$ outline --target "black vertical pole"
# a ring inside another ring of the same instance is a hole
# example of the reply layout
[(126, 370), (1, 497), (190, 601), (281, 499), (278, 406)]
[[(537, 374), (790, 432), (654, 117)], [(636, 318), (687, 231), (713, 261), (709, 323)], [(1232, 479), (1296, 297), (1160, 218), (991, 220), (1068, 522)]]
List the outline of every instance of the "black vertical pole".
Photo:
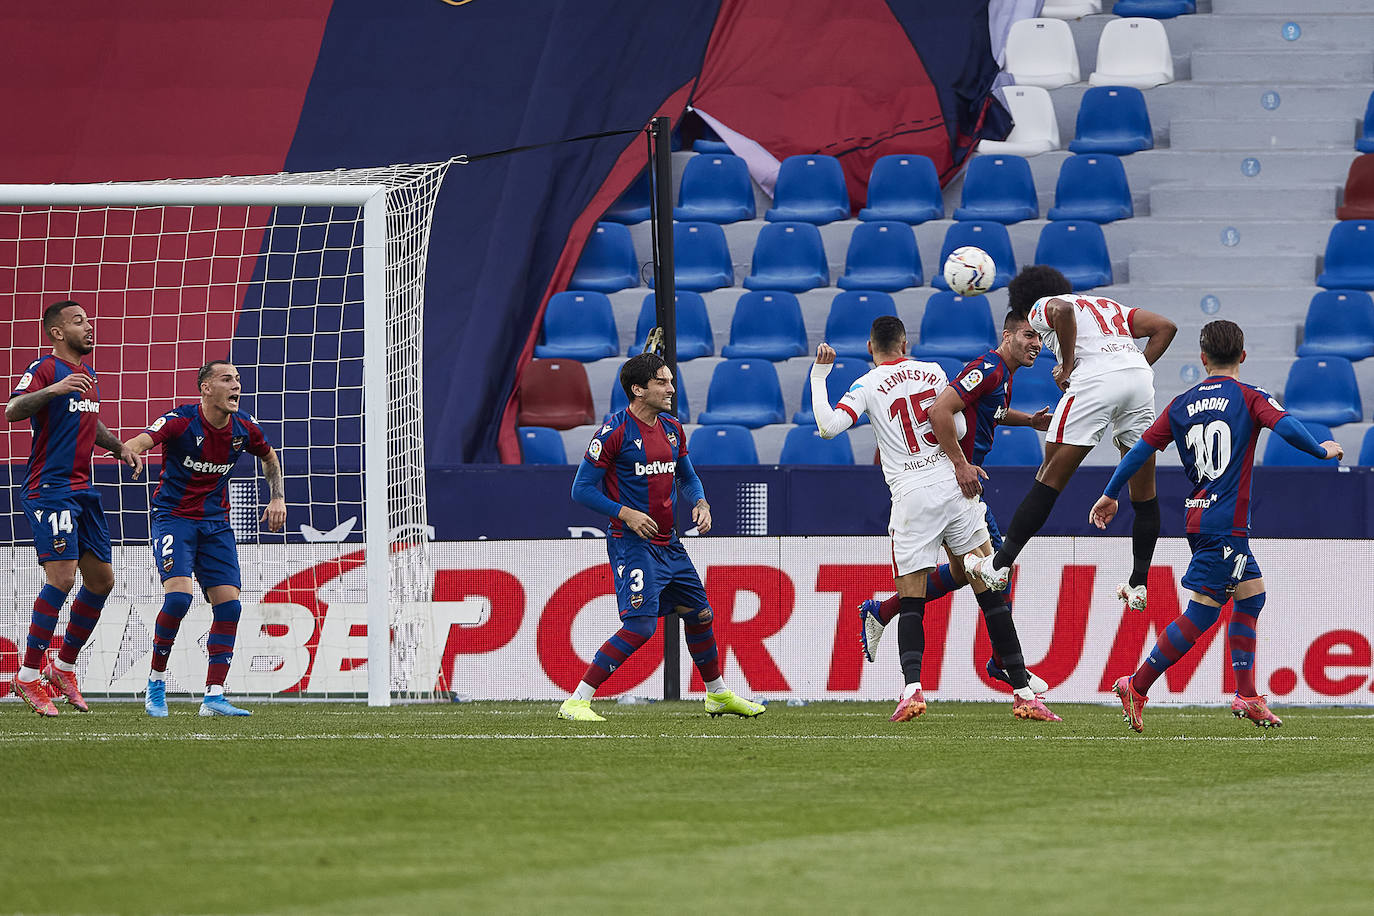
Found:
[[(656, 325), (663, 330), (663, 358), (677, 379), (674, 258), (673, 252), (671, 120), (665, 116), (651, 119), (653, 158), (651, 163), (654, 252), (653, 263), (655, 291)], [(680, 621), (676, 614), (667, 614), (662, 628), (664, 665), (663, 693), (665, 701), (681, 699), (680, 668)], [(672, 412), (676, 417), (679, 398), (674, 398)]]

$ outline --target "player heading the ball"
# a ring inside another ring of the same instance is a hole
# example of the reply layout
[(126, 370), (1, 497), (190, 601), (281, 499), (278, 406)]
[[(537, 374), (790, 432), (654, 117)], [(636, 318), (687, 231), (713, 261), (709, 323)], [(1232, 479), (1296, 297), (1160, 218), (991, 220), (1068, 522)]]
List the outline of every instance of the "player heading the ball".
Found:
[(279, 460), (254, 418), (239, 408), (241, 385), (238, 370), (226, 360), (214, 360), (201, 367), (197, 374), (200, 402), (179, 405), (125, 444), (137, 456), (158, 444), (164, 448), (161, 476), (151, 501), (152, 556), (164, 588), (164, 603), (155, 623), (152, 657), (145, 707), (149, 716), (166, 717), (165, 670), (180, 625), (191, 605), (193, 573), (212, 607), (213, 620), (207, 643), (209, 661), (204, 698), (198, 713), (202, 716), (244, 716), (252, 713), (231, 704), (224, 696), (224, 684), (230, 667), (240, 613), (241, 576), (234, 534), (229, 521), (228, 479), (237, 460), (245, 451), (259, 457), (270, 497), (262, 518), (273, 532), (283, 529), (286, 517), (284, 482)]

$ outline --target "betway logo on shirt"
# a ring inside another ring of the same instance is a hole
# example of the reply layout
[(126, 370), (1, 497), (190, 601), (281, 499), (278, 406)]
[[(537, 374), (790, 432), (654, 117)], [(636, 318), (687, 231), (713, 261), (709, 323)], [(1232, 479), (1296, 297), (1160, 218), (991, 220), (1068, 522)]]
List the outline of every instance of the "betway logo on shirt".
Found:
[(87, 399), (68, 399), (68, 412), (74, 413), (80, 412), (99, 413), (99, 402)]
[(211, 462), (201, 461), (196, 461), (188, 456), (183, 458), (183, 466), (190, 470), (195, 472), (224, 474), (229, 472), (233, 466), (233, 462), (222, 464), (216, 464)]
[(635, 469), (636, 476), (648, 476), (660, 474), (675, 474), (676, 465), (676, 461), (653, 461), (646, 464), (636, 462)]

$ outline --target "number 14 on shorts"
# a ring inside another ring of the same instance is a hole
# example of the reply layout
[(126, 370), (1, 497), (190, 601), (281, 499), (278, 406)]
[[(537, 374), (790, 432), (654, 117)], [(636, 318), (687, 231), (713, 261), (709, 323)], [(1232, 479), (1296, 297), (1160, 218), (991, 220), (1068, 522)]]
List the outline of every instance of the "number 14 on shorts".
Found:
[[(63, 533), (71, 533), (75, 530), (70, 509), (47, 512), (47, 524), (54, 536)], [(35, 510), (36, 523), (41, 526), (45, 523), (43, 510)]]

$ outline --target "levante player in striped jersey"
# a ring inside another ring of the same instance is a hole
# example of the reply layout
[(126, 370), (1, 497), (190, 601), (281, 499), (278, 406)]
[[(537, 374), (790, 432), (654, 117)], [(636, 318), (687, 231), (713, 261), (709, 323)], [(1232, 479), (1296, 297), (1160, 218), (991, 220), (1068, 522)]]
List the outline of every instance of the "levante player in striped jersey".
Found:
[(228, 478), (236, 462), (245, 451), (259, 458), (269, 490), (269, 501), (262, 518), (273, 532), (282, 529), (286, 518), (283, 475), (278, 457), (253, 417), (238, 407), (242, 387), (237, 369), (227, 361), (215, 359), (198, 370), (199, 402), (182, 405), (161, 417), (125, 445), (137, 456), (158, 444), (163, 448), (162, 476), (151, 500), (151, 529), (154, 560), (164, 588), (164, 603), (155, 622), (151, 668), (144, 708), (151, 717), (166, 717), (165, 672), (172, 646), (192, 599), (192, 573), (211, 604), (213, 620), (207, 642), (209, 661), (205, 693), (199, 712), (201, 716), (247, 716), (251, 712), (232, 705), (224, 695), (224, 685), (231, 662), (240, 612), (241, 576), (234, 534), (229, 521)]
[(1263, 727), (1279, 727), (1282, 721), (1268, 709), (1266, 697), (1256, 692), (1254, 669), (1257, 618), (1265, 603), (1265, 585), (1249, 544), (1251, 476), (1257, 437), (1264, 426), (1297, 448), (1322, 459), (1341, 458), (1344, 452), (1337, 441), (1318, 442), (1265, 391), (1237, 380), (1239, 367), (1245, 358), (1243, 331), (1233, 322), (1216, 319), (1203, 327), (1200, 337), (1201, 357), (1209, 377), (1175, 398), (1123, 458), (1090, 514), (1090, 522), (1103, 529), (1117, 513), (1116, 495), (1124, 483), (1156, 452), (1175, 442), (1193, 490), (1185, 503), (1185, 530), (1193, 555), (1181, 583), (1192, 592), (1186, 611), (1168, 626), (1136, 673), (1119, 678), (1112, 688), (1122, 702), (1124, 718), (1134, 731), (1143, 732), (1143, 710), (1149, 688), (1166, 669), (1193, 648), (1200, 635), (1214, 625), (1226, 600), (1235, 600), (1227, 635), (1237, 690), (1231, 706), (1233, 714)]
[[(12, 684), (15, 691), (39, 716), (58, 716), (53, 699), (65, 699), (76, 711), (89, 711), (78, 685), (75, 670), (77, 658), (95, 626), (114, 582), (110, 537), (99, 498), (92, 485), (92, 457), (95, 446), (105, 448), (139, 472), (142, 463), (99, 419), (99, 388), (95, 371), (81, 360), (94, 349), (94, 326), (80, 304), (68, 299), (48, 305), (42, 316), (43, 331), (53, 347), (52, 353), (32, 363), (16, 385), (4, 410), (7, 421), (31, 420), (33, 444), (19, 501), (32, 530), (39, 563), (43, 565), (46, 581), (35, 603), (21, 666)], [(58, 658), (43, 664), (61, 609), (80, 569), (83, 585), (74, 600)]]

